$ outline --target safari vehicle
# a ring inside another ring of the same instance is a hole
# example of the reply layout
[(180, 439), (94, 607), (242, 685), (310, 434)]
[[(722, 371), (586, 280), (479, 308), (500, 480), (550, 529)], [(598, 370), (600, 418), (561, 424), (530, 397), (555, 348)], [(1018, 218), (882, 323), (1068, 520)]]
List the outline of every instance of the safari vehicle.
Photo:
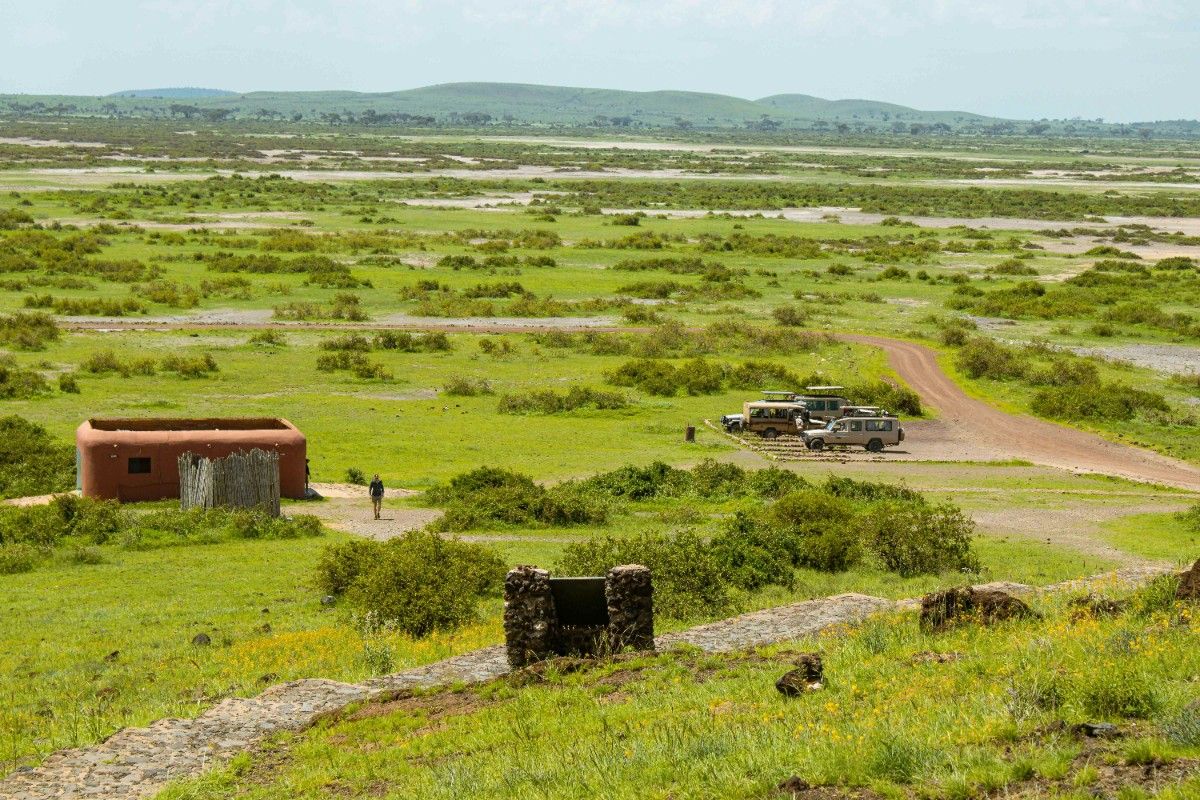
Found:
[(838, 392), (844, 388), (840, 386), (808, 386), (803, 394), (794, 394), (791, 399), (796, 402), (802, 402), (809, 410), (811, 419), (818, 421), (828, 421), (842, 416), (842, 409), (850, 404), (849, 400)]
[(832, 446), (862, 446), (868, 451), (878, 453), (888, 446), (895, 446), (904, 440), (905, 434), (897, 417), (880, 415), (861, 417), (855, 416), (831, 420), (824, 428), (806, 430), (800, 433), (807, 447), (812, 450), (819, 451)]
[(799, 402), (753, 401), (745, 403), (739, 429), (740, 431), (757, 433), (764, 438), (773, 439), (783, 434), (796, 435), (802, 426), (802, 415), (806, 406)]

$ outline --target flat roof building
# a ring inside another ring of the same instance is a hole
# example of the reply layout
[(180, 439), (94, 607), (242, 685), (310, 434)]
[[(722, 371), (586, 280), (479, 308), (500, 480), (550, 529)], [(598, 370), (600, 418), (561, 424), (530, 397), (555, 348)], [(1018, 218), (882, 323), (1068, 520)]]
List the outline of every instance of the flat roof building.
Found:
[(222, 458), (233, 453), (258, 449), (277, 452), (279, 456), (280, 493), (282, 497), (302, 499), (306, 488), (306, 438), (288, 420), (277, 418), (181, 419), (150, 418), (146, 419), (88, 419), (76, 431), (78, 483), (84, 496), (125, 502), (178, 498), (179, 492), (178, 457), (187, 452), (210, 458)]

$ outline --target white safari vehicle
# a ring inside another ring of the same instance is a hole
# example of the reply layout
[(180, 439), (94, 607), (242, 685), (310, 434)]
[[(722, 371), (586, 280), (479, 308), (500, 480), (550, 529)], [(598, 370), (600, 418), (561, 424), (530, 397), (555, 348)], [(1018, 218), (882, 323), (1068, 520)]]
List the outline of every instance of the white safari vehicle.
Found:
[(880, 453), (885, 447), (897, 445), (904, 440), (905, 434), (898, 417), (882, 415), (878, 416), (854, 416), (831, 420), (824, 427), (806, 430), (800, 432), (806, 446), (812, 450), (819, 451), (831, 446), (861, 446), (871, 452)]

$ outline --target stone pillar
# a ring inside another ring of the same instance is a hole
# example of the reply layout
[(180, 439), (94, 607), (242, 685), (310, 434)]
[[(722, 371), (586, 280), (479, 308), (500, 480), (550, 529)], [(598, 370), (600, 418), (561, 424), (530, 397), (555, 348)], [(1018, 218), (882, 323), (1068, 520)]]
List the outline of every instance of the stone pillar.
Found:
[(650, 568), (640, 565), (633, 564), (614, 567), (608, 573), (605, 587), (609, 618), (608, 637), (612, 652), (618, 652), (626, 648), (641, 650), (654, 650), (653, 593)]
[(556, 615), (548, 571), (531, 566), (517, 566), (506, 575), (504, 590), (505, 603), (504, 622), (508, 662), (514, 669), (554, 656), (554, 645), (557, 633)]

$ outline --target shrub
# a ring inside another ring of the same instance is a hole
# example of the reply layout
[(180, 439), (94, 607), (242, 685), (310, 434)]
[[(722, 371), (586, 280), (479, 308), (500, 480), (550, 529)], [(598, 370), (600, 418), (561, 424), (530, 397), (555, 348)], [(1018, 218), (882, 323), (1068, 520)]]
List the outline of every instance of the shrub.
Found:
[(40, 373), (33, 370), (19, 368), (11, 356), (0, 356), (0, 399), (29, 399), (50, 393), (50, 385)]
[(75, 469), (74, 446), (55, 440), (42, 426), (18, 416), (0, 417), (0, 498), (7, 498), (51, 493), (69, 490), (75, 483)]
[(587, 408), (602, 410), (614, 410), (626, 408), (630, 403), (622, 393), (594, 389), (590, 387), (574, 386), (560, 394), (552, 390), (539, 390), (519, 395), (506, 394), (500, 399), (497, 409), (499, 413), (510, 414), (527, 414), (534, 413), (545, 414), (566, 413)]
[(730, 388), (743, 389), (761, 389), (768, 386), (783, 387), (795, 387), (801, 385), (801, 378), (785, 367), (771, 362), (757, 361), (751, 360), (738, 365), (727, 371), (726, 380), (727, 384)]
[(796, 306), (783, 306), (775, 308), (771, 313), (777, 324), (782, 326), (799, 327), (805, 325), (808, 320), (808, 316), (804, 309)]
[(76, 394), (80, 393), (80, 388), (76, 377), (73, 372), (59, 374), (58, 382), (59, 390), (64, 393), (71, 393)]
[(847, 394), (857, 399), (860, 404), (879, 406), (891, 412), (912, 415), (920, 415), (922, 411), (920, 396), (914, 391), (906, 387), (897, 386), (887, 381), (879, 380), (856, 385), (847, 389)]
[(730, 523), (710, 541), (710, 546), (714, 557), (719, 563), (723, 572), (733, 584), (744, 590), (751, 591), (770, 585), (778, 585), (790, 588), (794, 585), (794, 561), (792, 553), (783, 539), (763, 526), (757, 524), (753, 518), (743, 512), (738, 512)]
[(354, 467), (349, 467), (346, 472), (346, 482), (355, 485), (363, 486), (367, 485), (367, 480), (365, 475), (361, 469)]
[(161, 365), (164, 371), (177, 373), (180, 377), (189, 378), (199, 378), (206, 377), (219, 371), (219, 367), (211, 354), (205, 353), (204, 355), (191, 357), (174, 355), (165, 356), (162, 360)]
[(378, 557), (383, 544), (379, 541), (363, 539), (352, 539), (338, 544), (326, 545), (319, 556), (315, 570), (314, 586), (324, 595), (342, 596)]
[(27, 543), (11, 542), (0, 544), (0, 575), (8, 575), (31, 571), (37, 564), (40, 559), (39, 549)]
[(1158, 261), (1154, 266), (1155, 269), (1162, 270), (1183, 270), (1194, 269), (1198, 266), (1196, 260), (1192, 258), (1183, 256), (1173, 256)]
[(746, 470), (732, 463), (719, 462), (713, 459), (704, 459), (691, 470), (692, 479), (691, 488), (698, 495), (705, 498), (715, 498), (733, 496), (744, 492), (747, 475)]
[(689, 619), (728, 613), (734, 606), (727, 578), (712, 549), (696, 534), (685, 531), (671, 534), (644, 533), (627, 536), (604, 535), (568, 545), (556, 568), (558, 574), (575, 575), (603, 575), (614, 566), (630, 563), (642, 564), (650, 568), (654, 584), (654, 606), (657, 614), (674, 619)]
[(764, 513), (758, 516), (757, 523), (776, 536), (789, 553), (794, 565), (830, 572), (844, 571), (857, 563), (861, 558), (861, 544), (852, 527), (854, 507), (844, 499), (817, 491), (803, 490), (783, 496)]
[(749, 473), (747, 485), (751, 493), (761, 498), (768, 499), (776, 499), (786, 494), (809, 487), (808, 481), (791, 471), (772, 466), (767, 468), (756, 470)]
[(451, 396), (468, 396), (488, 395), (492, 394), (493, 390), (489, 381), (482, 378), (471, 378), (463, 376), (451, 376), (442, 389), (443, 394)]
[(893, 500), (915, 503), (925, 502), (922, 495), (918, 492), (903, 485), (879, 482), (863, 481), (834, 475), (830, 475), (821, 487), (822, 491), (832, 496), (845, 499), (869, 502)]
[(9, 315), (0, 315), (0, 342), (6, 346), (22, 350), (42, 350), (48, 343), (56, 341), (61, 337), (61, 332), (53, 317), (47, 314), (38, 312), (30, 313), (19, 312)]
[(983, 337), (972, 337), (957, 354), (956, 365), (971, 378), (988, 378), (996, 380), (1004, 380), (1020, 378), (1025, 375), (1026, 365), (1015, 350)]
[(1043, 416), (1067, 420), (1090, 419), (1129, 420), (1139, 413), (1154, 412), (1169, 413), (1170, 407), (1162, 395), (1116, 383), (1104, 384), (1089, 384), (1041, 389), (1035, 395), (1031, 403), (1032, 411)]
[(281, 333), (271, 330), (263, 330), (253, 334), (248, 338), (247, 343), (252, 345), (272, 347), (282, 347), (287, 345), (287, 340)]
[(505, 569), (504, 562), (493, 552), (481, 545), (445, 539), (433, 533), (414, 531), (384, 543), (358, 542), (323, 553), (318, 565), (317, 584), (331, 594), (344, 594), (350, 606), (363, 614), (370, 614), (412, 636), (423, 637), (435, 631), (454, 629), (474, 618), (479, 598), (500, 590)]
[(860, 517), (860, 532), (865, 545), (886, 569), (905, 577), (949, 571), (979, 572), (980, 563), (972, 551), (971, 542), (975, 526), (972, 520), (955, 507), (947, 505), (931, 507), (922, 503), (886, 501), (874, 505)]
[(548, 489), (522, 474), (499, 468), (482, 467), (453, 477), (448, 485), (436, 486), (426, 492), (426, 497), (431, 503), (444, 507), (446, 513), (429, 525), (430, 530), (457, 531), (497, 525), (517, 526), (602, 524), (608, 520), (609, 505), (587, 491), (582, 483), (567, 483)]
[(691, 486), (691, 473), (657, 461), (643, 467), (625, 466), (609, 472), (597, 474), (583, 481), (584, 488), (613, 497), (638, 501), (660, 496), (673, 496), (681, 494)]

